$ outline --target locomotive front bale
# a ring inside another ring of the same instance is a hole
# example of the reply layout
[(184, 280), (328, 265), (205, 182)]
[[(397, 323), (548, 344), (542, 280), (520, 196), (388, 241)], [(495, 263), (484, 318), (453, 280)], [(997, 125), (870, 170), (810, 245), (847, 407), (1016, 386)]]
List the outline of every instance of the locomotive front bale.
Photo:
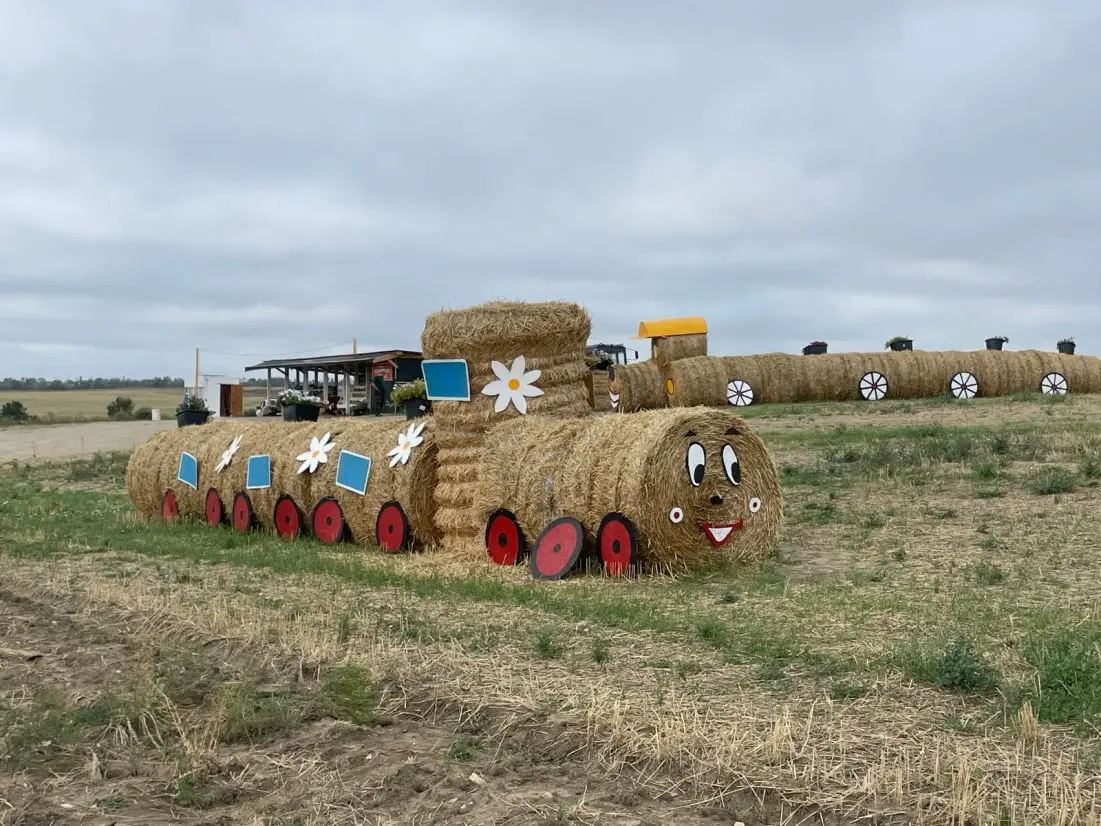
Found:
[(662, 408), (666, 406), (665, 395), (665, 376), (661, 367), (652, 360), (610, 367), (608, 372), (609, 384), (609, 400), (613, 409), (624, 414), (640, 410)]
[(421, 339), (424, 358), (457, 358), (466, 360), (470, 375), (470, 402), (436, 401), (433, 405), (439, 472), (436, 493), (436, 522), (446, 551), (473, 559), (481, 554), (483, 527), (473, 506), (479, 484), (478, 463), (490, 427), (521, 414), (513, 404), (496, 413), (496, 398), (482, 394), (483, 389), (499, 378), (493, 367), (494, 361), (506, 369), (522, 366), (525, 371), (541, 371), (533, 383), (543, 393), (525, 397), (527, 415), (565, 419), (588, 416), (591, 408), (585, 383), (588, 367), (583, 356), (592, 325), (586, 309), (572, 302), (538, 303), (495, 301), (473, 307), (435, 312), (427, 317)]
[(512, 511), (530, 546), (551, 520), (564, 515), (579, 519), (590, 542), (607, 514), (623, 514), (635, 527), (640, 568), (681, 572), (721, 558), (746, 562), (760, 561), (775, 549), (782, 512), (780, 484), (774, 464), (763, 442), (732, 412), (697, 407), (643, 411), (624, 417), (594, 417), (576, 422), (513, 421), (494, 429), (491, 435), (493, 450), (487, 450), (482, 460), (477, 508), (483, 527), (497, 508)]

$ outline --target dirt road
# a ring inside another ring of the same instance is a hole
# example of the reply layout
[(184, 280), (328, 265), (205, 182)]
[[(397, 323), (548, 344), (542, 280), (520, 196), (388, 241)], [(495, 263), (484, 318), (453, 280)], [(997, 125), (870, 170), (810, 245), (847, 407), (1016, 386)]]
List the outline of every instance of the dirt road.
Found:
[(167, 421), (98, 422), (66, 425), (16, 426), (0, 429), (0, 461), (67, 458), (89, 455), (99, 452), (129, 451), (158, 431), (177, 426), (174, 419)]

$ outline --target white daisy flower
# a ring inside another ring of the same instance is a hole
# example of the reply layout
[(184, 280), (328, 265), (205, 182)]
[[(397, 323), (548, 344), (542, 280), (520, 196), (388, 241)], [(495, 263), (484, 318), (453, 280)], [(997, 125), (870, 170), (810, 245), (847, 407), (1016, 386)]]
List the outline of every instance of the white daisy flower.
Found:
[(541, 396), (544, 391), (533, 384), (541, 375), (541, 370), (533, 370), (525, 372), (526, 364), (525, 357), (521, 354), (512, 363), (511, 367), (507, 368), (500, 362), (496, 361), (491, 362), (492, 369), (497, 379), (488, 383), (481, 393), (487, 395), (496, 395), (497, 399), (494, 406), (494, 412), (498, 413), (503, 411), (512, 403), (520, 414), (525, 414), (527, 410), (527, 397)]
[(410, 457), (412, 449), (423, 442), (422, 432), (427, 424), (422, 422), (410, 424), (407, 430), (399, 432), (397, 447), (393, 448), (387, 455), (392, 457), (389, 466), (394, 467), (399, 463), (406, 464)]
[(330, 441), (330, 432), (323, 435), (319, 440), (316, 436), (311, 438), (309, 449), (295, 458), (302, 463), (296, 471), (299, 475), (308, 469), (311, 473), (315, 472), (319, 464), (327, 462), (327, 454), (335, 445)]
[(231, 463), (233, 457), (239, 448), (242, 440), (242, 435), (237, 435), (231, 442), (227, 449), (222, 454), (220, 460), (216, 466), (216, 472), (220, 472)]

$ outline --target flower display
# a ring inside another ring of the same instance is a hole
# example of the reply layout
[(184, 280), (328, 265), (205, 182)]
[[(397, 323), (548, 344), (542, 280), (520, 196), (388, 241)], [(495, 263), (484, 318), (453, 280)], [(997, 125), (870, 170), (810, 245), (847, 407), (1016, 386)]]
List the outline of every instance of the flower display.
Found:
[(327, 453), (335, 446), (330, 440), (330, 433), (326, 432), (320, 439), (312, 437), (310, 442), (309, 449), (296, 457), (301, 463), (296, 473), (300, 474), (307, 470), (312, 473), (316, 471), (319, 464), (327, 462)]
[(394, 467), (399, 463), (406, 464), (410, 457), (412, 449), (424, 441), (422, 434), (426, 424), (422, 422), (418, 424), (414, 423), (409, 425), (408, 429), (398, 433), (398, 445), (387, 454), (391, 459), (389, 466)]
[(481, 392), (485, 395), (497, 395), (493, 412), (498, 413), (504, 411), (511, 403), (521, 415), (527, 413), (527, 398), (543, 395), (543, 390), (533, 384), (541, 375), (541, 370), (526, 371), (526, 361), (524, 355), (519, 355), (507, 369), (501, 362), (495, 361), (491, 362), (491, 367), (497, 378), (487, 384)]

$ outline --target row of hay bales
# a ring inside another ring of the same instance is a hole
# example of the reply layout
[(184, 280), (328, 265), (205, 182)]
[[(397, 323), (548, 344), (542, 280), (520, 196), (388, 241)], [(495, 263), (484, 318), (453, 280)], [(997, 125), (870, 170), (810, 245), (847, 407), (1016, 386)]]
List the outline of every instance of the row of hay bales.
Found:
[(669, 406), (727, 406), (729, 383), (738, 379), (752, 387), (755, 403), (860, 400), (860, 378), (877, 371), (887, 379), (886, 399), (908, 399), (939, 396), (948, 393), (952, 377), (962, 372), (972, 373), (978, 383), (978, 396), (1001, 396), (1040, 389), (1044, 376), (1055, 373), (1065, 377), (1068, 393), (1101, 393), (1101, 359), (1092, 356), (1070, 355), (1034, 350), (1009, 351), (981, 350), (973, 351), (910, 351), (875, 353), (848, 353), (807, 356), (779, 353), (749, 356), (693, 356), (660, 364), (653, 360), (614, 367), (609, 389), (620, 413)]

